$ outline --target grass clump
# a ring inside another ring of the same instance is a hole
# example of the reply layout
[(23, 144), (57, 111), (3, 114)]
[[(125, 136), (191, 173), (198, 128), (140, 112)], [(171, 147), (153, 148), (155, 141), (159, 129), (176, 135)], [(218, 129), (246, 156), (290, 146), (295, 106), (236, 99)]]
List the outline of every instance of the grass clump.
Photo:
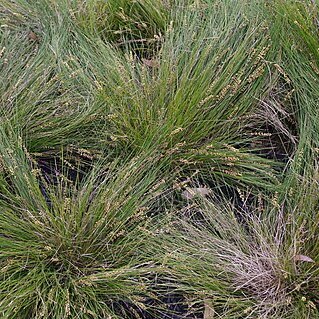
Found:
[(140, 57), (149, 58), (159, 49), (168, 23), (170, 4), (163, 1), (146, 0), (132, 1), (123, 0), (119, 1), (110, 1), (106, 2), (93, 0), (87, 3), (76, 13), (76, 18), (81, 28), (93, 35), (97, 36), (107, 42), (111, 42), (118, 48), (134, 50)]
[(159, 166), (152, 170), (147, 162), (138, 159), (133, 163), (126, 163), (125, 168), (114, 165), (106, 171), (93, 171), (82, 183), (67, 181), (61, 175), (57, 186), (44, 184), (40, 188), (41, 171), (30, 161), (30, 157), (15, 134), (5, 134), (1, 131), (1, 210), (0, 243), (1, 247), (0, 262), (1, 266), (0, 283), (0, 313), (2, 318), (122, 318), (130, 312), (144, 309), (143, 301), (151, 295), (150, 285), (155, 272), (158, 267), (155, 263), (149, 249), (152, 244), (152, 235), (155, 224), (150, 214), (158, 209), (155, 200), (163, 186), (157, 184)]
[[(171, 158), (172, 168), (181, 167), (187, 170), (195, 170), (199, 168), (207, 176), (226, 181), (266, 185), (276, 184), (276, 178), (272, 173), (272, 163), (249, 152), (247, 145), (254, 139), (254, 134), (245, 132), (247, 116), (257, 107), (261, 92), (266, 93), (270, 86), (266, 60), (271, 57), (269, 37), (260, 37), (259, 34), (267, 32), (266, 27), (259, 24), (260, 20), (254, 19), (251, 24), (244, 15), (246, 5), (228, 3), (223, 6), (215, 4), (207, 5), (205, 16), (202, 11), (186, 5), (180, 7), (171, 28), (166, 34), (166, 39), (156, 60), (152, 60), (152, 64), (139, 63), (133, 54), (128, 53), (128, 61), (119, 66), (127, 80), (115, 94), (109, 92), (109, 86), (102, 86), (102, 98), (109, 102), (113, 142), (124, 149), (131, 149), (134, 153), (142, 150), (157, 147), (166, 158)], [(225, 15), (230, 17), (224, 20)]]
[(318, 292), (316, 287), (318, 267), (317, 268), (318, 253), (315, 235), (317, 231), (317, 203), (318, 193), (306, 192), (292, 205), (274, 202), (263, 208), (257, 205), (251, 205), (249, 213), (245, 213), (227, 201), (214, 198), (199, 198), (183, 209), (184, 215), (171, 229), (171, 235), (163, 237), (164, 245), (168, 252), (167, 264), (176, 276), (176, 288), (188, 293), (197, 300), (197, 306), (204, 309), (206, 314), (223, 318), (316, 318), (318, 314)]
[(270, 7), (276, 14), (270, 15), (273, 20), (273, 25), (271, 29), (272, 37), (276, 39), (275, 44), (281, 52), (282, 57), (280, 63), (290, 84), (290, 93), (292, 100), (284, 106), (287, 110), (289, 108), (294, 115), (297, 129), (298, 143), (295, 158), (293, 172), (299, 171), (301, 175), (309, 174), (312, 175), (315, 168), (315, 162), (318, 139), (318, 111), (316, 86), (318, 81), (317, 62), (318, 52), (315, 45), (318, 44), (317, 25), (317, 14), (316, 10), (318, 6), (317, 2), (304, 3), (296, 1), (277, 1)]

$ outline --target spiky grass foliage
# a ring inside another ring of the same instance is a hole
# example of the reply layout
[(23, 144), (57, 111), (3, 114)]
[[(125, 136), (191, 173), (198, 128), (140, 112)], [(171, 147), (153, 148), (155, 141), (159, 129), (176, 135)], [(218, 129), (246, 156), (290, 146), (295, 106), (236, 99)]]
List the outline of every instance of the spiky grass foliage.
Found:
[[(319, 255), (317, 234), (318, 232), (318, 179), (315, 174), (314, 179), (304, 179), (298, 183), (299, 193), (295, 188), (293, 199), (286, 203), (286, 225), (287, 232), (285, 236), (285, 250), (290, 252), (291, 258), (290, 263), (286, 263), (289, 274), (288, 278), (291, 286), (291, 291), (292, 305), (289, 318), (315, 318), (319, 317), (319, 304), (318, 299), (319, 293), (317, 285), (319, 277), (318, 259)], [(316, 173), (318, 168), (317, 163), (315, 167)], [(291, 195), (287, 193), (287, 198)]]
[(171, 234), (165, 237), (163, 245), (167, 251), (167, 263), (173, 270), (177, 283), (174, 288), (196, 296), (200, 307), (210, 308), (211, 318), (287, 318), (291, 319), (304, 318), (317, 318), (319, 314), (318, 309), (318, 254), (316, 234), (318, 230), (318, 194), (316, 182), (311, 192), (300, 192), (301, 196), (293, 204), (279, 203), (275, 199), (263, 209), (257, 206), (251, 206), (250, 214), (243, 214), (231, 204), (216, 198), (194, 200), (192, 204), (184, 209), (185, 217), (168, 230)]
[(68, 83), (64, 84), (63, 77), (71, 78), (73, 70), (69, 74), (63, 58), (67, 52), (66, 42), (70, 41), (70, 37), (58, 31), (49, 38), (51, 34), (44, 34), (42, 40), (38, 34), (40, 43), (29, 38), (31, 30), (15, 31), (5, 28), (0, 33), (1, 46), (2, 50), (0, 66), (1, 70), (1, 115), (2, 123), (8, 122), (13, 127), (23, 132), (23, 138), (30, 152), (39, 152), (46, 149), (70, 145), (78, 145), (80, 141), (84, 141), (81, 146), (85, 148), (85, 142), (88, 138), (88, 134), (85, 128), (88, 122), (92, 122), (92, 115), (95, 107), (90, 105), (92, 99), (88, 93), (92, 91), (92, 87), (87, 87), (86, 93), (82, 91), (80, 87), (72, 86)]
[(193, 223), (186, 218), (177, 223), (172, 231), (173, 238), (170, 243), (166, 238), (166, 245), (171, 253), (168, 262), (177, 273), (178, 280), (180, 289), (196, 295), (199, 301), (209, 300), (215, 316), (221, 318), (255, 318), (265, 313), (270, 314), (273, 306), (285, 298), (280, 282), (280, 277), (284, 275), (281, 271), (280, 248), (267, 241), (270, 236), (264, 236), (270, 230), (255, 217), (245, 217), (245, 224), (238, 221), (239, 213), (228, 203), (219, 204), (213, 200), (206, 199), (190, 206), (186, 211), (186, 216), (192, 216)]
[(149, 58), (153, 56), (156, 51), (160, 48), (169, 18), (169, 12), (170, 6), (168, 1), (142, 0), (135, 1), (121, 0), (114, 0), (105, 2), (93, 0), (86, 3), (79, 10), (76, 14), (80, 27), (90, 34), (100, 37), (104, 41), (113, 43), (116, 47), (134, 50), (140, 57)]
[[(22, 140), (13, 133), (1, 129), (1, 160), (0, 205), (1, 209), (0, 244), (1, 249), (0, 258), (0, 313), (2, 318), (124, 318), (129, 305), (136, 309), (143, 308), (143, 301), (151, 292), (149, 287), (156, 268), (151, 256), (155, 251), (148, 248), (152, 246), (152, 235), (155, 224), (149, 214), (154, 214), (158, 208), (154, 202), (162, 187), (157, 180), (159, 167), (150, 168), (150, 163), (138, 159), (123, 166), (111, 165), (107, 171), (96, 170), (82, 183), (71, 183), (60, 176), (61, 181), (56, 185), (49, 185), (42, 180), (40, 172), (23, 146)], [(45, 193), (39, 185), (41, 180), (45, 186)]]
[[(114, 88), (104, 73), (108, 66), (90, 65), (101, 86), (99, 98), (109, 106), (108, 124), (112, 144), (135, 153), (145, 149), (158, 148), (165, 158), (170, 158), (173, 167), (182, 167), (186, 170), (201, 169), (205, 174), (230, 183), (236, 181), (267, 186), (277, 181), (271, 170), (272, 163), (250, 153), (245, 147), (254, 138), (249, 133), (245, 135), (242, 130), (246, 125), (244, 116), (250, 113), (258, 103), (257, 98), (266, 93), (270, 86), (267, 69), (267, 62), (269, 51), (269, 38), (263, 34), (268, 31), (257, 18), (249, 22), (244, 15), (245, 5), (228, 2), (223, 5), (216, 3), (208, 5), (205, 12), (188, 5), (181, 6), (166, 34), (166, 38), (158, 58), (142, 63), (130, 52), (122, 60), (118, 58), (114, 64), (121, 73), (120, 84)], [(103, 52), (102, 44), (98, 43), (100, 48), (95, 51)], [(94, 55), (85, 60), (95, 61)]]
[[(76, 30), (82, 32), (91, 38), (100, 38), (107, 43), (111, 43), (116, 47), (124, 49), (129, 48), (145, 58), (152, 56), (160, 47), (166, 27), (169, 21), (170, 11), (170, 4), (165, 1), (143, 0), (133, 1), (129, 0), (113, 1), (114, 0), (105, 2), (97, 0), (85, 1), (75, 1), (61, 0), (54, 2), (46, 0), (30, 4), (26, 1), (8, 1), (4, 0), (1, 4), (0, 11), (4, 17), (2, 20), (3, 24), (20, 30), (31, 29), (38, 40), (46, 35), (46, 29), (49, 25), (52, 31), (59, 29), (59, 26), (65, 25), (66, 30), (60, 30), (61, 35), (64, 33), (63, 37), (67, 35), (67, 31), (72, 32)], [(66, 27), (71, 20), (75, 24), (70, 28)], [(51, 16), (50, 20), (44, 20), (47, 16)], [(61, 41), (57, 37), (56, 41)]]
[(306, 2), (294, 1), (274, 1), (267, 12), (268, 16), (273, 20), (271, 31), (274, 44), (281, 52), (281, 58), (280, 62), (283, 74), (289, 83), (290, 87), (289, 93), (292, 98), (285, 107), (293, 110), (294, 116), (297, 124), (298, 134), (298, 147), (296, 151), (295, 159), (292, 164), (294, 166), (293, 171), (298, 171), (302, 175), (312, 175), (314, 167), (314, 160), (317, 156), (318, 140), (318, 94), (316, 89), (318, 78), (318, 52), (317, 47), (319, 38), (317, 33), (318, 23), (317, 10), (319, 4), (315, 1)]

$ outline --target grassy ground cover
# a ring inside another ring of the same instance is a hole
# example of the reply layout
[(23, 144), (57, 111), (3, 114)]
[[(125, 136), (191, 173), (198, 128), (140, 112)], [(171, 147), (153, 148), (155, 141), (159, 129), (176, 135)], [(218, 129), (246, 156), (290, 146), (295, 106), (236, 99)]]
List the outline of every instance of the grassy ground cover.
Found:
[(318, 177), (319, 127), (318, 87), (319, 73), (319, 2), (288, 0), (261, 1), (207, 0), (37, 0), (0, 0), (0, 318), (16, 319), (65, 318), (101, 319), (254, 318), (319, 318)]

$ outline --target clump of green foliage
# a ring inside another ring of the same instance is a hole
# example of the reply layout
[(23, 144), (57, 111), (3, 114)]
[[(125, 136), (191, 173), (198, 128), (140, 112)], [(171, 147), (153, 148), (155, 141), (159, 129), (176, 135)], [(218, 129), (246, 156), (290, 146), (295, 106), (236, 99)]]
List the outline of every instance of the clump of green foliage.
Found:
[(159, 166), (152, 168), (150, 162), (136, 158), (134, 162), (128, 162), (124, 166), (114, 163), (107, 168), (98, 169), (98, 165), (82, 182), (69, 180), (63, 175), (59, 176), (56, 185), (48, 185), (42, 176), (42, 172), (22, 144), (22, 139), (12, 132), (1, 129), (1, 197), (0, 202), (1, 212), (0, 297), (0, 313), (2, 318), (100, 318), (104, 317), (121, 318), (130, 307), (124, 307), (127, 303), (134, 309), (143, 308), (143, 301), (151, 295), (151, 285), (154, 272), (160, 273), (160, 266), (153, 261), (156, 251), (151, 252), (148, 246), (152, 246), (154, 228), (156, 224), (152, 217), (158, 209), (156, 199), (160, 196), (163, 185), (157, 182)]

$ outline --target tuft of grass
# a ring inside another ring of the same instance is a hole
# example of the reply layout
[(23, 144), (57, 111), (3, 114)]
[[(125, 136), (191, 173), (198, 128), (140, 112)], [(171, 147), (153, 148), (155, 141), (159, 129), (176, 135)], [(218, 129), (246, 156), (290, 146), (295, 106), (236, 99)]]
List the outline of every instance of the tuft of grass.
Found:
[(152, 246), (154, 228), (156, 224), (151, 216), (159, 209), (155, 200), (159, 196), (164, 185), (158, 183), (160, 166), (152, 168), (150, 161), (136, 159), (124, 166), (114, 163), (106, 170), (95, 168), (83, 182), (71, 182), (60, 176), (57, 185), (50, 185), (41, 177), (41, 173), (24, 147), (21, 138), (12, 132), (1, 129), (0, 142), (1, 166), (0, 197), (1, 216), (0, 237), (1, 252), (0, 257), (0, 313), (2, 318), (122, 318), (134, 309), (145, 309), (145, 299), (150, 298), (153, 275), (161, 268), (154, 262), (157, 251), (148, 249)]
[[(124, 149), (130, 148), (133, 153), (152, 148), (159, 149), (163, 156), (171, 159), (173, 169), (179, 168), (189, 171), (199, 169), (207, 177), (227, 183), (239, 183), (270, 187), (277, 182), (276, 172), (271, 170), (276, 164), (250, 152), (247, 146), (254, 137), (245, 131), (248, 116), (257, 108), (258, 99), (271, 88), (267, 61), (273, 53), (269, 50), (270, 44), (266, 26), (257, 18), (250, 20), (244, 14), (248, 8), (243, 4), (234, 5), (231, 1), (221, 5), (214, 3), (206, 6), (205, 12), (187, 4), (179, 4), (179, 9), (166, 33), (165, 40), (158, 56), (151, 65), (143, 63), (131, 52), (127, 53), (128, 60), (117, 66), (125, 79), (118, 90), (110, 92), (109, 81), (105, 78), (102, 83), (101, 98), (109, 103), (113, 143)], [(95, 66), (94, 74), (99, 74)]]
[(316, 286), (318, 279), (318, 253), (316, 235), (318, 226), (317, 205), (318, 195), (316, 182), (311, 192), (302, 192), (302, 197), (293, 204), (279, 203), (274, 200), (261, 210), (257, 205), (250, 205), (250, 212), (245, 214), (229, 202), (214, 198), (198, 198), (183, 209), (184, 217), (174, 223), (168, 231), (170, 233), (162, 238), (167, 253), (166, 265), (172, 269), (172, 274), (176, 275), (175, 289), (186, 292), (196, 300), (199, 308), (210, 307), (212, 313), (219, 318), (314, 318), (318, 317), (318, 290)]
[(305, 175), (312, 176), (315, 168), (315, 158), (317, 157), (318, 141), (318, 117), (317, 92), (316, 88), (319, 74), (317, 62), (318, 54), (317, 48), (318, 42), (317, 27), (317, 12), (318, 4), (314, 1), (309, 2), (289, 1), (275, 1), (266, 12), (268, 13), (273, 22), (270, 32), (275, 45), (281, 53), (281, 58), (280, 63), (285, 76), (290, 85), (290, 90), (292, 98), (289, 104), (284, 108), (290, 108), (294, 115), (297, 129), (298, 145), (292, 166), (292, 171), (295, 172), (299, 171), (300, 175)]
[(114, 0), (105, 2), (93, 0), (82, 5), (75, 14), (77, 22), (82, 29), (89, 34), (100, 38), (104, 41), (114, 44), (118, 48), (128, 49), (132, 50), (141, 57), (150, 58), (159, 49), (164, 38), (166, 28), (169, 22), (170, 4), (165, 1), (144, 0), (132, 1), (125, 0), (115, 1)]
[[(167, 249), (169, 253), (168, 263), (174, 270), (177, 277), (177, 287), (183, 291), (187, 291), (191, 295), (196, 295), (198, 306), (203, 307), (205, 303), (209, 302), (215, 316), (222, 318), (252, 318), (257, 316), (261, 318), (275, 318), (275, 310), (278, 305), (285, 303), (286, 293), (280, 281), (284, 276), (281, 259), (285, 256), (280, 256), (280, 247), (272, 244), (269, 240), (271, 236), (264, 221), (258, 220), (258, 216), (250, 217), (244, 216), (227, 202), (217, 202), (212, 199), (202, 199), (185, 208), (186, 215), (196, 219), (191, 222), (186, 218), (182, 218), (172, 229), (172, 238), (165, 239)], [(238, 218), (246, 219), (242, 224)]]

